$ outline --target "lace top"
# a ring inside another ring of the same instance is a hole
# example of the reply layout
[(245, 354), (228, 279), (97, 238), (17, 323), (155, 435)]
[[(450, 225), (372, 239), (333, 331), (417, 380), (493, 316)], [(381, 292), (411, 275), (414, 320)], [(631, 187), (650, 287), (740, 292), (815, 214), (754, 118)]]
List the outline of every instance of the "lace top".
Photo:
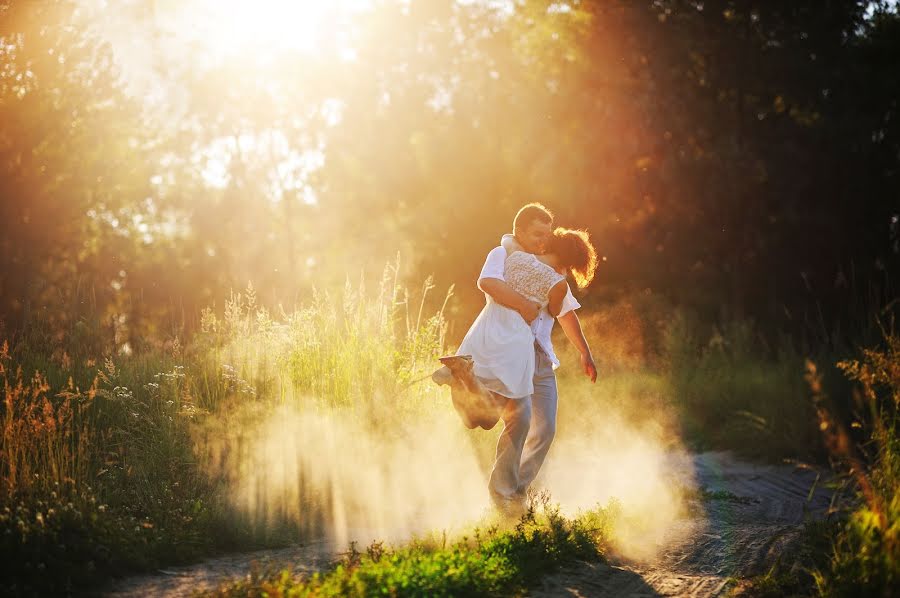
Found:
[(517, 251), (506, 258), (504, 270), (504, 279), (513, 289), (525, 297), (544, 306), (549, 302), (549, 292), (551, 288), (566, 278), (551, 267), (537, 259), (533, 254)]

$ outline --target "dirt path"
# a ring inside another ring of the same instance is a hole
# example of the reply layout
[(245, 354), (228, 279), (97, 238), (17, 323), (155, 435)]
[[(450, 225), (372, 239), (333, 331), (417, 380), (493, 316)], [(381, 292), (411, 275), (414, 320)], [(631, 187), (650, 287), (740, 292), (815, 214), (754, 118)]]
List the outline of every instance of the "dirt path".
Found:
[[(706, 492), (705, 500), (698, 501), (693, 516), (673, 523), (670, 535), (673, 539), (661, 545), (660, 556), (651, 563), (636, 563), (613, 558), (610, 564), (586, 563), (549, 577), (530, 595), (539, 597), (581, 596), (585, 597), (666, 596), (706, 597), (719, 595), (727, 589), (729, 578), (760, 573), (796, 539), (806, 513), (820, 517), (830, 506), (830, 494), (817, 479), (818, 473), (812, 469), (789, 466), (769, 466), (744, 463), (724, 453), (705, 453), (694, 457), (696, 481)], [(106, 594), (117, 598), (153, 596), (188, 596), (198, 590), (214, 588), (227, 579), (247, 575), (253, 567), (292, 565), (295, 571), (315, 571), (325, 566), (336, 557), (323, 542), (282, 549), (232, 555), (209, 560), (197, 565), (167, 569), (158, 573), (120, 580)]]
[(326, 544), (321, 542), (292, 546), (281, 549), (241, 553), (210, 559), (195, 565), (163, 569), (156, 573), (130, 577), (116, 581), (103, 595), (118, 598), (142, 598), (159, 596), (172, 597), (188, 597), (199, 591), (215, 589), (226, 580), (247, 576), (255, 566), (261, 571), (271, 568), (291, 567), (296, 572), (313, 572), (323, 569), (337, 556), (330, 553)]
[(706, 499), (698, 502), (695, 517), (675, 522), (670, 535), (678, 539), (663, 547), (660, 556), (651, 563), (631, 563), (613, 558), (610, 564), (583, 564), (545, 579), (542, 587), (530, 593), (536, 597), (585, 596), (598, 597), (679, 596), (698, 597), (719, 596), (728, 589), (730, 578), (762, 574), (797, 539), (806, 513), (819, 518), (829, 509), (831, 494), (815, 470), (787, 465), (779, 466), (753, 465), (739, 461), (723, 453), (705, 453), (694, 457), (694, 463), (698, 484), (706, 490)]

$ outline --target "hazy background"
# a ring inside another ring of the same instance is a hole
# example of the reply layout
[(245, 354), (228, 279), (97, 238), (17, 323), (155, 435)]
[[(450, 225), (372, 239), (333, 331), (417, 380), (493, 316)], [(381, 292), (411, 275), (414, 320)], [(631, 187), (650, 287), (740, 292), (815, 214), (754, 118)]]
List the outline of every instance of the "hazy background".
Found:
[(900, 240), (899, 18), (894, 4), (856, 1), (771, 3), (748, 0), (621, 2), (457, 1), (234, 2), (143, 0), (0, 1), (0, 317), (7, 337), (38, 323), (50, 335), (77, 334), (77, 324), (105, 329), (108, 340), (131, 350), (190, 334), (199, 324), (199, 312), (252, 281), (263, 305), (296, 305), (316, 286), (380, 275), (384, 263), (400, 253), (404, 276), (418, 281), (431, 272), (440, 291), (456, 282), (450, 339), (459, 339), (483, 301), (473, 285), (485, 254), (508, 229), (518, 206), (540, 200), (557, 212), (559, 224), (589, 228), (605, 261), (583, 301), (589, 308), (635, 292), (656, 295), (708, 318), (752, 316), (767, 333), (818, 334), (840, 334), (857, 304), (878, 302), (896, 275)]

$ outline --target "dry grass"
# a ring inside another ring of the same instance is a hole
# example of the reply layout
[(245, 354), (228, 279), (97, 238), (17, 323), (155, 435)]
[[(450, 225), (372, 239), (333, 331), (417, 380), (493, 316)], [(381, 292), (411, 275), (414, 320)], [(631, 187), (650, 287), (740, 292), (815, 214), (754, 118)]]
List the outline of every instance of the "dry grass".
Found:
[(82, 393), (70, 379), (66, 387), (54, 393), (45, 375), (37, 372), (26, 378), (21, 367), (17, 367), (12, 371), (8, 343), (4, 342), (0, 351), (0, 375), (3, 379), (4, 393), (3, 410), (0, 419), (2, 426), (2, 444), (0, 448), (0, 493), (6, 496), (45, 495), (63, 488), (69, 488), (77, 481), (91, 480), (96, 460), (95, 451), (100, 443), (91, 413), (91, 405), (97, 390), (95, 386)]

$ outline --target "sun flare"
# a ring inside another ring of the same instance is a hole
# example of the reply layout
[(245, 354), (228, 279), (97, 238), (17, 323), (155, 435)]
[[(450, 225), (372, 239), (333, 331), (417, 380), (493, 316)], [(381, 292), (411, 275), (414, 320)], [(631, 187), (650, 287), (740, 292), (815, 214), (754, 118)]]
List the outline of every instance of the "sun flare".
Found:
[(312, 0), (260, 0), (251, 3), (240, 0), (191, 0), (187, 2), (164, 2), (157, 6), (157, 20), (170, 32), (193, 41), (214, 58), (223, 59), (250, 52), (264, 55), (268, 52), (291, 51), (314, 53), (326, 46), (338, 45), (344, 51), (351, 22), (354, 16), (370, 7), (369, 0), (339, 0), (327, 2)]

